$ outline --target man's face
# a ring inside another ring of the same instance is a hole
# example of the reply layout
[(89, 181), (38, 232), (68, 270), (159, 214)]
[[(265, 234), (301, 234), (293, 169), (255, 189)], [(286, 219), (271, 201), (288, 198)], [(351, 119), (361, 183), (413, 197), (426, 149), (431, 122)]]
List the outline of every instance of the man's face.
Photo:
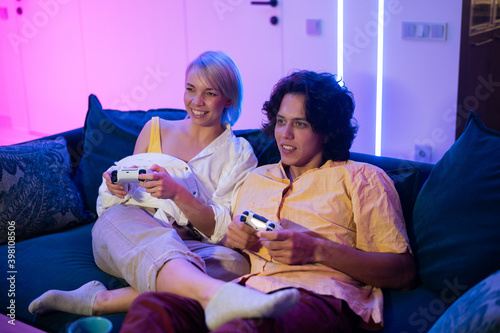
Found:
[(281, 156), (281, 160), (284, 165), (289, 167), (289, 176), (292, 180), (308, 170), (320, 167), (322, 163), (322, 157), (324, 142), (324, 138), (321, 134), (315, 133), (306, 118), (305, 105), (305, 96), (301, 94), (286, 94), (282, 100), (276, 121), (275, 136)]

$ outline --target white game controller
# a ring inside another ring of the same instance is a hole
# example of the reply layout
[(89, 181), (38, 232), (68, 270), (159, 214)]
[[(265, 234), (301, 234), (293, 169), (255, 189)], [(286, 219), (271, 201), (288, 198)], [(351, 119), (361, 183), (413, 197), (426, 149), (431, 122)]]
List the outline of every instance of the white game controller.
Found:
[(279, 224), (276, 223), (271, 221), (270, 221), (263, 217), (253, 213), (254, 212), (248, 211), (244, 211), (240, 217), (240, 221), (245, 223), (249, 225), (258, 231), (272, 231), (279, 228)]
[(124, 168), (126, 169), (113, 170), (111, 173), (111, 181), (114, 183), (122, 184), (131, 183), (136, 183), (144, 181), (137, 177), (141, 174), (146, 174), (148, 170), (144, 169), (134, 168)]

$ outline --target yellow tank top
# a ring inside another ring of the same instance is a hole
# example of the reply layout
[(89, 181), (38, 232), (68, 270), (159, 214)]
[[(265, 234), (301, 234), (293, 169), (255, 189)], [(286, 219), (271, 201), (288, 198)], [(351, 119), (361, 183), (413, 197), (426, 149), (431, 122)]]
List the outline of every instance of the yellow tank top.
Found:
[(162, 153), (160, 128), (159, 117), (154, 117), (150, 120), (152, 120), (150, 137), (150, 141), (148, 149), (148, 153)]

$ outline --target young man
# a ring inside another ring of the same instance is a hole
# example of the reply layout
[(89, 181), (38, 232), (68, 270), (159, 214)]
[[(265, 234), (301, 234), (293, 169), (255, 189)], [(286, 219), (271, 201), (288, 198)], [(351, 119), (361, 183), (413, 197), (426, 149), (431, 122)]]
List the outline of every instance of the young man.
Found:
[[(285, 314), (277, 318), (233, 319), (217, 327), (216, 332), (348, 332), (359, 326), (370, 328), (381, 328), (383, 317), (383, 296), (380, 288), (410, 288), (414, 283), (415, 269), (403, 220), (399, 198), (392, 182), (382, 170), (371, 165), (349, 161), (349, 150), (357, 130), (353, 117), (354, 104), (351, 93), (330, 74), (301, 71), (282, 79), (275, 87), (270, 100), (263, 105), (269, 121), (264, 126), (264, 132), (275, 136), (282, 160), (278, 164), (263, 166), (253, 171), (242, 186), (235, 204), (234, 217), (227, 234), (226, 245), (245, 250), (251, 261), (251, 273), (238, 279), (239, 284), (267, 293), (290, 288), (300, 291), (300, 301)], [(155, 312), (158, 319), (153, 325), (172, 332), (199, 332), (206, 331), (203, 309), (194, 301), (169, 294), (150, 294), (138, 299), (131, 309), (123, 327), (123, 331), (132, 331), (134, 327), (143, 327), (145, 321), (137, 320), (147, 312)], [(278, 231), (257, 232), (239, 220), (243, 211), (251, 211), (281, 225)]]

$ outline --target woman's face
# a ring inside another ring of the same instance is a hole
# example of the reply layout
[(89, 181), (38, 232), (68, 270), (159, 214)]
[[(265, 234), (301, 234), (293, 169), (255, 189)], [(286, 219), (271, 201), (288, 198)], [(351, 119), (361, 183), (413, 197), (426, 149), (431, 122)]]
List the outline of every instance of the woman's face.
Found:
[(208, 83), (208, 80), (201, 77), (196, 69), (192, 68), (187, 74), (186, 79), (184, 98), (185, 107), (191, 119), (201, 125), (206, 126), (220, 125), (223, 110), (232, 104), (232, 101), (223, 95)]

